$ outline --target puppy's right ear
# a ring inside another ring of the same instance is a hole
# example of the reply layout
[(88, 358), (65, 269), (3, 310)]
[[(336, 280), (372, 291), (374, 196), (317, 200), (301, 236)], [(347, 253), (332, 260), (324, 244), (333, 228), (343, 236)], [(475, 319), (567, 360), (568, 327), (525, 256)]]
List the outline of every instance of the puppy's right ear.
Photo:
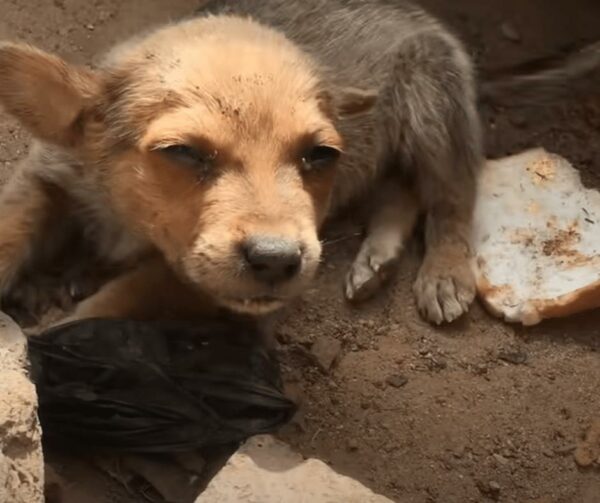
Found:
[(377, 91), (370, 89), (361, 89), (350, 87), (344, 87), (336, 89), (332, 98), (337, 112), (339, 116), (352, 116), (364, 114), (372, 109), (375, 105), (377, 101), (378, 95)]
[(335, 86), (324, 90), (319, 93), (319, 97), (320, 103), (323, 109), (329, 116), (336, 117), (347, 117), (360, 115), (368, 112), (375, 106), (378, 96), (377, 90), (367, 89), (361, 89), (350, 87), (339, 87)]
[(15, 117), (37, 138), (48, 142), (67, 147), (76, 144), (82, 133), (82, 123), (86, 111), (100, 93), (100, 79), (90, 70), (69, 65), (60, 58), (26, 45), (0, 42), (0, 104), (7, 112)]

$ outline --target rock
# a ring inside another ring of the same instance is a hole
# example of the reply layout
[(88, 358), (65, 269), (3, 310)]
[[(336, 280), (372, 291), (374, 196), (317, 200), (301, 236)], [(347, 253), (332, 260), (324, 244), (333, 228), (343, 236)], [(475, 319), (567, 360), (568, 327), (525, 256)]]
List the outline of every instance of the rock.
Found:
[(431, 356), (433, 357), (426, 358), (426, 364), (427, 368), (431, 371), (439, 371), (443, 370), (447, 368), (447, 364), (446, 360), (438, 357), (435, 357)]
[(500, 26), (500, 30), (503, 36), (507, 39), (513, 42), (517, 43), (521, 41), (521, 37), (516, 27), (512, 23), (507, 21), (508, 22), (503, 22)]
[(482, 363), (474, 365), (473, 370), (474, 368), (474, 373), (478, 375), (486, 375), (488, 372), (488, 367), (485, 363)]
[(542, 448), (542, 454), (545, 456), (549, 458), (553, 458), (555, 455), (554, 451), (548, 448), (544, 448), (543, 450)]
[(506, 457), (500, 454), (495, 454), (497, 453), (493, 454), (493, 457), (498, 464), (505, 466), (509, 464), (511, 462)]
[(589, 467), (600, 459), (600, 418), (593, 421), (584, 438), (581, 442), (579, 442), (575, 450), (574, 455), (575, 462), (581, 467)]
[(501, 488), (500, 484), (494, 481), (490, 481), (488, 485), (491, 492), (495, 493), (499, 493), (501, 489)]
[(388, 384), (393, 387), (398, 388), (402, 387), (408, 383), (408, 379), (404, 376), (399, 374), (389, 376), (386, 380), (387, 384)]
[(600, 258), (597, 251), (600, 247), (600, 191), (584, 187), (577, 170), (565, 159), (541, 149), (534, 149), (510, 157), (488, 162), (481, 173), (473, 223), (472, 246), (475, 253), (474, 268), (479, 296), (491, 312), (507, 321), (533, 325), (544, 319), (562, 317), (600, 306)]
[(516, 365), (521, 364), (525, 364), (528, 359), (528, 354), (522, 351), (499, 351), (498, 358), (503, 361)]
[(308, 501), (315, 503), (393, 503), (388, 499), (374, 493), (355, 480), (337, 473), (320, 460), (312, 459), (305, 460), (286, 445), (269, 436), (260, 436), (249, 440), (228, 462), (209, 484), (207, 488), (198, 498), (195, 503), (242, 503), (246, 502), (275, 503), (302, 503)]
[(342, 345), (340, 341), (331, 337), (319, 337), (310, 350), (316, 362), (322, 371), (328, 372), (332, 367), (341, 353)]
[(359, 445), (357, 441), (354, 439), (350, 439), (347, 444), (347, 447), (349, 451), (356, 451), (359, 449)]
[(292, 328), (286, 325), (281, 325), (276, 332), (276, 338), (280, 344), (286, 345), (291, 344), (294, 340), (294, 332)]
[(41, 445), (41, 433), (36, 414), (37, 406), (37, 398), (34, 385), (29, 381), (24, 370), (27, 362), (26, 339), (19, 327), (5, 313), (0, 313), (0, 502), (21, 503), (40, 503), (44, 501), (43, 490), (43, 459)]
[(377, 380), (372, 382), (373, 386), (380, 390), (384, 390), (386, 387), (386, 382), (379, 380)]
[(477, 486), (480, 492), (485, 496), (494, 500), (498, 500), (500, 496), (501, 488), (500, 484), (495, 481), (491, 481), (486, 483), (484, 482), (478, 481)]

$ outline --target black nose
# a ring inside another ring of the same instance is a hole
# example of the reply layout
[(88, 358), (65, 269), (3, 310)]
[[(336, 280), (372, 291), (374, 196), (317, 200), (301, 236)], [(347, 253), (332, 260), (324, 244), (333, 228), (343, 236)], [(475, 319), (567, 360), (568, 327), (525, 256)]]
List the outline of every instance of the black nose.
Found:
[(290, 240), (284, 238), (271, 236), (254, 236), (243, 242), (243, 253), (246, 261), (255, 276), (259, 281), (271, 283), (276, 283), (285, 281), (290, 279), (297, 274), (300, 269), (301, 263), (301, 249), (299, 245), (296, 241)]

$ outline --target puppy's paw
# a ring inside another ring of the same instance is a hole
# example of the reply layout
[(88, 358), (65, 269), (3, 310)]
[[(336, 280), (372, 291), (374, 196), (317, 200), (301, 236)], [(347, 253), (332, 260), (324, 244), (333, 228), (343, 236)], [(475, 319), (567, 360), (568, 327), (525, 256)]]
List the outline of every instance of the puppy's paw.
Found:
[(426, 257), (414, 285), (414, 291), (419, 312), (428, 321), (438, 325), (444, 322), (452, 322), (467, 312), (475, 297), (475, 279), (467, 257), (453, 260), (444, 259), (439, 253), (435, 256)]
[(39, 278), (35, 280), (29, 279), (22, 279), (2, 297), (2, 307), (17, 323), (23, 327), (28, 327), (37, 324), (40, 317), (52, 308), (57, 307), (64, 309), (68, 308), (69, 302), (67, 291), (63, 288), (59, 288), (52, 282), (44, 278)]
[(2, 307), (21, 327), (30, 327), (37, 324), (40, 318), (52, 309), (58, 309), (62, 311), (69, 311), (80, 301), (96, 292), (102, 283), (100, 278), (91, 274), (87, 274), (83, 271), (70, 271), (62, 276), (57, 276), (42, 274), (35, 275), (33, 274), (24, 276), (9, 290), (3, 295), (1, 301)]
[(345, 284), (345, 294), (347, 299), (352, 302), (362, 302), (374, 296), (390, 278), (397, 266), (399, 261), (400, 249), (396, 246), (386, 246), (382, 243), (372, 242), (365, 240), (346, 277)]

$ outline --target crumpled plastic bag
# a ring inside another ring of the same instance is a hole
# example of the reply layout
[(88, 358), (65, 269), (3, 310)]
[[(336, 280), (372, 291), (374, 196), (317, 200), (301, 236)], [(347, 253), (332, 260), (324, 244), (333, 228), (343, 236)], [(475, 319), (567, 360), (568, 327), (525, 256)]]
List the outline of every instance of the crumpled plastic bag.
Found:
[(294, 403), (284, 395), (277, 362), (261, 341), (256, 329), (229, 322), (146, 322), (126, 320), (90, 319), (52, 328), (29, 340), (31, 377), (36, 386), (39, 399), (39, 415), (45, 439), (76, 448), (83, 445), (87, 449), (136, 453), (149, 452), (164, 453), (190, 450), (204, 446), (240, 442), (253, 435), (273, 432), (289, 420), (296, 409)]

